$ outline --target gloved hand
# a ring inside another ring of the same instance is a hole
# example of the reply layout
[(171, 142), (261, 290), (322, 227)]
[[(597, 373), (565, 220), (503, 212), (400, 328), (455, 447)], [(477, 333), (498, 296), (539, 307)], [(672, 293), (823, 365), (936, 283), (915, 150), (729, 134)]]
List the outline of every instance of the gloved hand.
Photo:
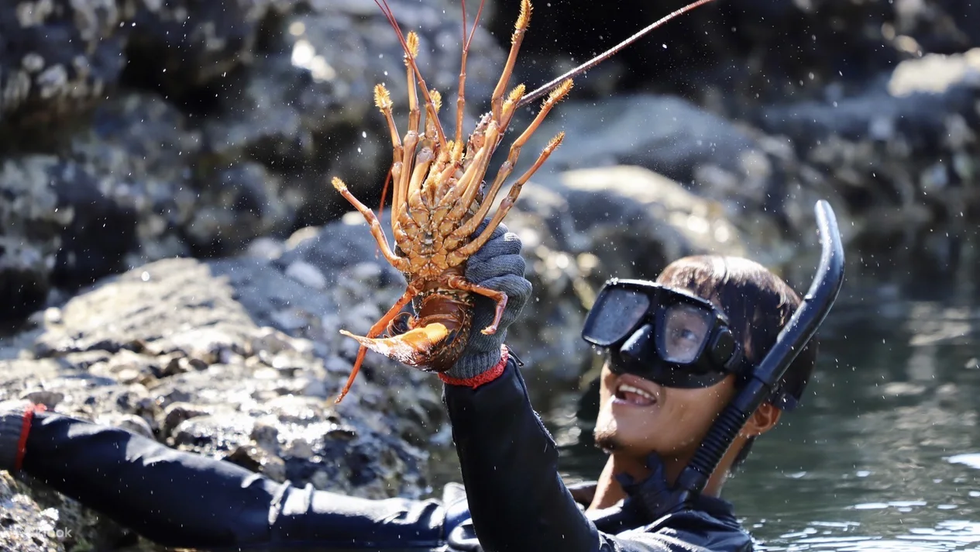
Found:
[[(464, 275), (466, 279), (477, 285), (505, 293), (509, 298), (497, 331), (492, 335), (485, 335), (480, 331), (492, 323), (495, 312), (495, 302), (487, 297), (476, 295), (472, 326), (468, 342), (459, 360), (445, 375), (453, 379), (464, 380), (479, 376), (499, 363), (501, 356), (501, 347), (507, 335), (507, 329), (517, 318), (530, 297), (532, 289), (531, 283), (524, 278), (525, 262), (520, 255), (522, 244), (516, 234), (508, 232), (507, 227), (501, 223), (493, 232), (489, 241), (468, 260)], [(488, 223), (486, 219), (478, 228), (474, 235), (479, 235)]]
[(639, 481), (624, 473), (615, 476), (617, 480), (629, 497), (628, 502), (629, 508), (634, 509), (640, 513), (645, 523), (650, 523), (670, 513), (678, 511), (685, 506), (690, 497), (683, 490), (679, 490), (669, 485), (666, 479), (665, 465), (659, 455), (654, 452), (648, 455), (646, 459), (646, 466), (651, 472), (647, 478)]

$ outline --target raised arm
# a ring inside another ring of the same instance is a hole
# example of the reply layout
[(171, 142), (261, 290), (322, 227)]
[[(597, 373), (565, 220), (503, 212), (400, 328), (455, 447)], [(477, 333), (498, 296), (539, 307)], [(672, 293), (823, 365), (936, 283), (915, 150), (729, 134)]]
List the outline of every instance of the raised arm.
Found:
[(477, 299), (471, 336), (467, 348), (455, 367), (441, 377), (446, 384), (445, 394), (474, 528), (485, 551), (512, 550), (596, 551), (600, 549), (600, 538), (593, 523), (583, 515), (560, 478), (557, 466), (558, 453), (555, 443), (531, 407), (522, 378), (503, 344), (508, 327), (518, 316), (531, 294), (531, 285), (524, 277), (525, 263), (520, 255), (521, 241), (501, 225), (486, 245), (467, 262), (466, 278), (474, 284), (507, 293), (507, 307), (497, 332), (489, 336), (479, 332), (493, 319), (493, 302), (483, 297)]
[(557, 466), (558, 452), (554, 442), (530, 406), (523, 380), (511, 359), (501, 376), (492, 382), (474, 389), (464, 386), (446, 385), (445, 397), (453, 427), (453, 433), (474, 527), (481, 544), (486, 551), (596, 551), (602, 549), (600, 537), (594, 525), (579, 509), (560, 478)]
[(520, 255), (521, 244), (516, 235), (506, 233), (506, 228), (498, 228), (493, 237), (467, 264), (466, 278), (477, 285), (507, 293), (509, 302), (497, 333), (489, 337), (478, 331), (493, 318), (493, 303), (480, 297), (477, 301), (470, 341), (457, 365), (441, 377), (446, 384), (444, 396), (451, 422), (474, 529), (483, 551), (628, 552), (704, 552), (720, 543), (722, 551), (738, 549), (725, 541), (724, 531), (716, 535), (711, 521), (692, 511), (673, 518), (670, 531), (657, 531), (650, 516), (642, 514), (627, 525), (640, 528), (615, 535), (601, 532), (580, 509), (558, 474), (558, 447), (532, 407), (521, 373), (503, 345), (507, 327), (517, 318), (531, 294), (531, 285), (524, 277), (525, 264)]

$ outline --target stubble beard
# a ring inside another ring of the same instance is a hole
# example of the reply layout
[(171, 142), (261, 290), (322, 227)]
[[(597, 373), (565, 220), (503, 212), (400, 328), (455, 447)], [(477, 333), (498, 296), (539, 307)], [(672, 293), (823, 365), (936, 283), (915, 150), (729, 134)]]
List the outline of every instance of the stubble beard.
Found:
[(595, 446), (606, 453), (610, 453), (614, 452), (622, 447), (622, 443), (619, 442), (614, 428), (602, 427), (597, 427), (594, 431), (594, 442)]

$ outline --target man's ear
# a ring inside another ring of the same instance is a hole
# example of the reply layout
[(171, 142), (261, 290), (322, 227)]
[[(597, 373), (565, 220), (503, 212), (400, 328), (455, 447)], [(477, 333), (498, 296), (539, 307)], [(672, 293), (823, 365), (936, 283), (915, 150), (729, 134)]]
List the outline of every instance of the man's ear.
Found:
[(746, 423), (740, 433), (746, 437), (754, 437), (762, 434), (768, 431), (777, 424), (782, 413), (780, 409), (768, 402), (761, 404), (758, 408)]

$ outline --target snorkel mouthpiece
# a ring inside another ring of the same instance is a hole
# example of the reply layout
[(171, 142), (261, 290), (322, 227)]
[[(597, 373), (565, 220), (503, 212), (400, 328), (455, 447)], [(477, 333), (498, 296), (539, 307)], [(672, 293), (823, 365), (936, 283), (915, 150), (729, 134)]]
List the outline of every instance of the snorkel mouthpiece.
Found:
[(826, 317), (836, 300), (843, 282), (844, 268), (844, 254), (837, 222), (829, 202), (821, 200), (814, 205), (822, 251), (816, 275), (800, 306), (778, 336), (774, 345), (712, 426), (692, 460), (678, 478), (675, 487), (679, 495), (675, 510), (702, 491), (712, 473), (748, 419), (763, 402), (771, 398), (773, 392), (791, 364), (811, 339)]

